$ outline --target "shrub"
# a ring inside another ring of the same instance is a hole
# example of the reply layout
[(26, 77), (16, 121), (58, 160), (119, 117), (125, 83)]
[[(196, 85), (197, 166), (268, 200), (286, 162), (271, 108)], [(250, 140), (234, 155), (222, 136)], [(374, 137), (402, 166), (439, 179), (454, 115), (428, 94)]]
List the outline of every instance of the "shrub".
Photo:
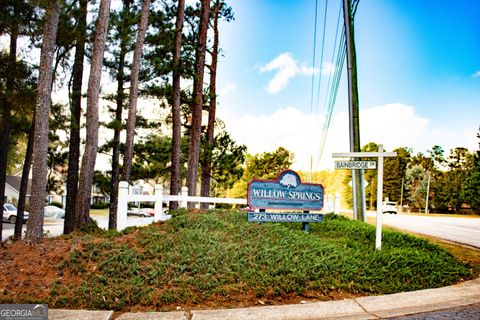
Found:
[(91, 204), (90, 208), (93, 209), (104, 209), (109, 208), (110, 204), (111, 203), (105, 202), (97, 202), (99, 203), (95, 203)]

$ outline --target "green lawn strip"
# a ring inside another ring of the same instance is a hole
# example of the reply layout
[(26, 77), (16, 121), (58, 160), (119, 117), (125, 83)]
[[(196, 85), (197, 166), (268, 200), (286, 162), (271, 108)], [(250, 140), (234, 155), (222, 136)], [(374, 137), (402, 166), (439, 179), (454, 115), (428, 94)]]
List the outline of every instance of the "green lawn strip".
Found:
[[(225, 211), (213, 211), (203, 214), (178, 211), (168, 223), (139, 228), (129, 228), (123, 233), (115, 235), (84, 237), (81, 250), (72, 251), (58, 269), (82, 274), (81, 286), (58, 282), (53, 289), (49, 305), (56, 308), (65, 307), (124, 310), (138, 305), (160, 310), (166, 306), (185, 303), (193, 304), (244, 296), (254, 293), (260, 299), (277, 299), (291, 295), (323, 297), (334, 291), (355, 294), (383, 294), (444, 286), (471, 275), (470, 268), (439, 247), (419, 238), (391, 231), (385, 231), (382, 251), (374, 250), (375, 230), (372, 226), (336, 216), (327, 216), (322, 223), (312, 224), (312, 233), (304, 234), (297, 223), (247, 223), (245, 213)], [(121, 241), (127, 238), (131, 241)]]

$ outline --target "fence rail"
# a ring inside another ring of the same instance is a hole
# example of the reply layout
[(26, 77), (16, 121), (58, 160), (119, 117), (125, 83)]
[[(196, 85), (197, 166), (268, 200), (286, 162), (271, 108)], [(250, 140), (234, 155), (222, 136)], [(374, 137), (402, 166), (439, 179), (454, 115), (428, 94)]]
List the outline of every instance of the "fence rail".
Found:
[[(229, 204), (247, 205), (247, 199), (237, 198), (218, 198), (210, 197), (188, 196), (188, 187), (182, 187), (180, 195), (173, 195), (163, 194), (163, 185), (155, 185), (155, 190), (153, 195), (141, 195), (129, 194), (129, 184), (125, 181), (120, 181), (119, 186), (117, 216), (117, 230), (120, 231), (129, 226), (153, 222), (170, 220), (171, 216), (166, 214), (163, 209), (163, 204), (172, 201), (178, 201), (181, 208), (187, 208), (187, 203), (209, 203), (214, 204), (218, 203)], [(128, 219), (133, 221), (127, 221), (127, 216), (128, 206), (128, 202), (154, 202), (154, 215), (153, 219), (144, 218), (140, 221), (137, 219)], [(325, 201), (324, 211), (338, 213), (340, 210), (340, 197), (338, 193), (333, 196), (328, 194)]]
[(141, 195), (129, 194), (129, 184), (125, 181), (121, 181), (119, 184), (119, 188), (117, 214), (117, 230), (121, 231), (130, 225), (127, 220), (128, 202), (154, 202), (154, 213), (153, 222), (170, 220), (171, 215), (166, 215), (163, 210), (163, 203), (167, 203), (171, 201), (178, 201), (181, 208), (187, 208), (187, 203), (209, 203), (214, 204), (218, 203), (231, 204), (247, 205), (247, 200), (239, 198), (222, 198), (208, 197), (188, 196), (188, 187), (183, 187), (180, 195), (173, 195), (163, 194), (163, 186), (159, 185), (155, 185), (155, 190), (154, 195)]

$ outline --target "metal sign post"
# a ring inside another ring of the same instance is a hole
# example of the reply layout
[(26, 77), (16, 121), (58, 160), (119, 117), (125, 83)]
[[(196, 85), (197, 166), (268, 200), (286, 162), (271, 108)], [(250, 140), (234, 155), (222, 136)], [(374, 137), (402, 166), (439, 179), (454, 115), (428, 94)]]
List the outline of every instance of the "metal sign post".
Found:
[[(378, 158), (377, 191), (377, 210), (376, 233), (376, 249), (379, 250), (381, 249), (382, 232), (382, 207), (383, 185), (383, 157), (392, 157), (397, 156), (397, 152), (383, 152), (383, 145), (378, 145), (378, 152), (361, 152), (339, 153), (333, 153), (332, 156), (334, 158), (344, 158), (351, 157), (355, 158), (364, 157), (374, 157)], [(346, 169), (347, 166), (352, 170), (361, 169), (369, 169), (367, 168), (372, 165), (365, 163), (369, 161), (352, 161), (346, 162), (346, 161), (337, 169)], [(351, 163), (351, 165), (345, 165), (345, 163)]]

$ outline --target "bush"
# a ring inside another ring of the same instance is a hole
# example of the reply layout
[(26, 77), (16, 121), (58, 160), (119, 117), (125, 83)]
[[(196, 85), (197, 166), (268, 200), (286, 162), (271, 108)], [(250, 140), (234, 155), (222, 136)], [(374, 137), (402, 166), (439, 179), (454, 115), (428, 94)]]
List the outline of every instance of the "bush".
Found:
[[(247, 221), (245, 212), (234, 212), (227, 210), (189, 211), (184, 208), (172, 212), (174, 219), (144, 227), (130, 227), (121, 232), (99, 230), (94, 221), (82, 227), (81, 231), (90, 233), (73, 240), (69, 254), (65, 255), (55, 273), (79, 275), (80, 281), (57, 280), (52, 286), (49, 297), (34, 300), (56, 308), (110, 309), (121, 311), (140, 310), (169, 310), (183, 304), (199, 307), (208, 306), (231, 306), (240, 301), (263, 301), (267, 304), (285, 301), (309, 299), (326, 300), (336, 297), (385, 294), (445, 286), (474, 276), (470, 267), (456, 260), (450, 253), (422, 239), (385, 229), (382, 251), (375, 250), (375, 227), (337, 215), (328, 214), (321, 223), (311, 223), (311, 232), (307, 234), (301, 230), (301, 223), (253, 223)], [(27, 298), (13, 298), (0, 294), (0, 303), (28, 303)]]
[(102, 233), (103, 231), (98, 225), (97, 221), (93, 219), (90, 219), (90, 221), (88, 223), (81, 226), (80, 227), (80, 231), (87, 234), (95, 234)]
[(90, 208), (93, 209), (104, 209), (109, 208), (110, 204), (111, 203), (105, 202), (97, 202), (99, 203), (95, 203), (91, 204)]

